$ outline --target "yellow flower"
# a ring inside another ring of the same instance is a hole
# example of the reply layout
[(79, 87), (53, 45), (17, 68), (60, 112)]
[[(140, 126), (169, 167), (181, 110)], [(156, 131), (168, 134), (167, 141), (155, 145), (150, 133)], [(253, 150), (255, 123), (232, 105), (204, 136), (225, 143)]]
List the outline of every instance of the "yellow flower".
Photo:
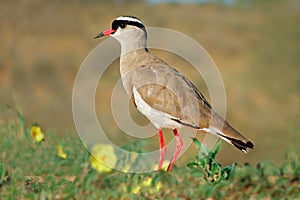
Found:
[(63, 147), (60, 145), (58, 145), (57, 148), (57, 152), (58, 156), (64, 159), (66, 159), (67, 155), (63, 150)]
[(30, 133), (31, 137), (37, 142), (39, 143), (39, 142), (43, 141), (44, 137), (44, 133), (42, 132), (40, 127), (36, 125), (32, 125), (34, 126), (31, 126)]
[(143, 191), (148, 192), (152, 194), (157, 192), (162, 188), (162, 184), (161, 181), (157, 181), (155, 185), (153, 187), (152, 185), (153, 179), (150, 177), (146, 177), (145, 180), (143, 180), (139, 185), (136, 180), (134, 181), (135, 185), (132, 188), (131, 192), (132, 194), (136, 194), (140, 192), (141, 191)]
[(146, 187), (150, 187), (152, 182), (152, 178), (151, 177), (147, 177), (146, 179), (142, 181), (142, 185)]
[(116, 165), (117, 159), (117, 158), (114, 152), (113, 146), (108, 144), (96, 144), (98, 145), (94, 145), (91, 149), (90, 164), (92, 168), (96, 170), (100, 173), (107, 173), (111, 172), (113, 167)]
[(150, 193), (154, 193), (158, 191), (159, 191), (162, 186), (162, 183), (159, 181), (156, 183), (154, 187), (152, 187), (152, 183), (153, 179), (150, 177), (149, 177), (145, 179), (142, 183), (143, 186), (147, 188), (148, 188)]
[(136, 194), (140, 192), (141, 188), (141, 186), (137, 185), (133, 187), (131, 191), (132, 194)]
[[(157, 181), (157, 182), (153, 188), (152, 186), (149, 190), (149, 193), (153, 193), (152, 194), (157, 192), (162, 188), (162, 184), (161, 181)], [(151, 179), (151, 185), (152, 183), (152, 177)], [(151, 186), (150, 184), (149, 187)]]

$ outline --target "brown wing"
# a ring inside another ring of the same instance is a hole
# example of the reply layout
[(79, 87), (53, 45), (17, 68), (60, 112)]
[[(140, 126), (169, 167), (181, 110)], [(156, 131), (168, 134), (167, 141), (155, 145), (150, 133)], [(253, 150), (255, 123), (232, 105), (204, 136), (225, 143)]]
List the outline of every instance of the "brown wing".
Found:
[(145, 102), (157, 110), (167, 113), (176, 119), (181, 121), (184, 123), (189, 124), (195, 127), (208, 127), (210, 123), (211, 110), (211, 106), (202, 94), (197, 89), (194, 85), (179, 72), (175, 69), (167, 65), (158, 63), (157, 64), (145, 65), (135, 68), (129, 72), (123, 77), (124, 85), (127, 86), (127, 90), (130, 94), (134, 85)]

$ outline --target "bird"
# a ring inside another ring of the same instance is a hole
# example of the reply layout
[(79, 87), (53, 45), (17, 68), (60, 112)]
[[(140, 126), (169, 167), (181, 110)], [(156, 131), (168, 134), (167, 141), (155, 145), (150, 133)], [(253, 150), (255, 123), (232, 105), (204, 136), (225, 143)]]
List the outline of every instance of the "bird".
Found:
[(183, 146), (183, 143), (177, 129), (184, 127), (188, 127), (197, 131), (202, 131), (216, 136), (227, 142), (243, 152), (247, 153), (249, 149), (253, 149), (254, 145), (236, 129), (232, 126), (221, 116), (215, 111), (203, 95), (192, 82), (187, 79), (183, 74), (163, 60), (149, 51), (147, 47), (147, 34), (146, 27), (140, 19), (133, 16), (128, 15), (115, 18), (112, 22), (111, 27), (106, 30), (101, 32), (94, 36), (95, 39), (105, 36), (110, 36), (114, 38), (121, 44), (120, 67), (120, 73), (124, 88), (137, 109), (148, 118), (151, 123), (155, 126), (159, 140), (159, 157), (157, 170), (161, 171), (166, 151), (162, 129), (172, 129), (176, 142), (176, 147), (166, 171), (170, 172)]

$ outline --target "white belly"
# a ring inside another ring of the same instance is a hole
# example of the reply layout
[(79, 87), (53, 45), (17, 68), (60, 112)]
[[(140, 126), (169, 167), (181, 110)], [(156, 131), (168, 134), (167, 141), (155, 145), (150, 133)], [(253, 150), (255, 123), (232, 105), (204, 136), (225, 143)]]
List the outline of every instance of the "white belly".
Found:
[(182, 125), (171, 119), (175, 117), (173, 117), (170, 115), (166, 113), (156, 110), (146, 103), (140, 95), (135, 87), (133, 87), (133, 92), (134, 100), (138, 110), (147, 117), (156, 128), (166, 128), (175, 129), (180, 128), (183, 126)]

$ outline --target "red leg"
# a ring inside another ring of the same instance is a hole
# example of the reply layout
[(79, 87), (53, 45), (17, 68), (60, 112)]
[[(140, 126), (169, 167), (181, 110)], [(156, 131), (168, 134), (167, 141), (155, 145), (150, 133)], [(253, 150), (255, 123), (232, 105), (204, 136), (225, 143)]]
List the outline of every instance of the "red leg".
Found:
[(158, 128), (158, 134), (160, 146), (160, 153), (158, 167), (158, 171), (160, 171), (161, 170), (165, 155), (166, 150), (165, 149), (164, 141), (161, 127), (159, 130)]
[(176, 160), (177, 157), (181, 150), (183, 146), (183, 143), (177, 131), (177, 129), (173, 129), (173, 131), (176, 141), (176, 148), (174, 153), (172, 157), (169, 165), (167, 170), (169, 173), (173, 165)]

